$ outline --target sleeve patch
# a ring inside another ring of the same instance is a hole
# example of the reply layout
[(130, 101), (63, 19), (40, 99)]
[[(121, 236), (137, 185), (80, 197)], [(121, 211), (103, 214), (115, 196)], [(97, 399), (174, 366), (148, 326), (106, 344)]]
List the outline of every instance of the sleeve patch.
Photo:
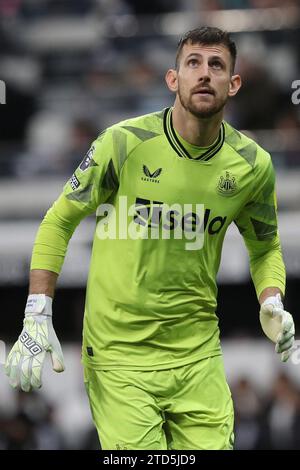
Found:
[(70, 183), (71, 188), (74, 190), (78, 189), (80, 185), (80, 183), (75, 174), (73, 174), (70, 179), (69, 181)]
[(85, 156), (80, 165), (79, 164), (79, 169), (83, 172), (87, 170), (90, 166), (94, 166), (95, 163), (92, 158), (95, 150), (95, 146), (93, 145), (88, 151)]

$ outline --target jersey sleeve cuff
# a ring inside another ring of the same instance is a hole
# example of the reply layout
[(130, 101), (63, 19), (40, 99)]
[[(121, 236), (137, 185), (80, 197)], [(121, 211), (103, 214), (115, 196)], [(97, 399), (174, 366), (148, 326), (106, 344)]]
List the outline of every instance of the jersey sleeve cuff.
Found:
[(279, 288), (283, 295), (285, 294), (285, 281), (282, 281), (278, 279), (269, 277), (271, 278), (266, 278), (264, 279), (260, 282), (255, 285), (256, 292), (257, 296), (257, 298), (259, 298), (264, 289), (271, 287), (275, 287)]

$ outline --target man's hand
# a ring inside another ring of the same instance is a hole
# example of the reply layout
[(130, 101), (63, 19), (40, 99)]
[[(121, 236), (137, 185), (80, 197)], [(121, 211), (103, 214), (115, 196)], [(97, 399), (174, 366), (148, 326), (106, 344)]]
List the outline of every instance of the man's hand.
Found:
[(20, 388), (25, 392), (42, 387), (42, 369), (47, 351), (51, 354), (53, 369), (57, 372), (61, 372), (65, 369), (62, 351), (52, 324), (52, 299), (42, 294), (31, 294), (28, 298), (25, 310), (24, 326), (21, 334), (11, 350), (8, 356), (5, 367), (5, 371), (13, 388)]
[(260, 311), (260, 320), (262, 328), (267, 337), (275, 343), (276, 343), (275, 350), (277, 353), (281, 353), (281, 359), (284, 363), (288, 360), (291, 354), (294, 341), (295, 330), (294, 323), (292, 316), (289, 312), (285, 311), (281, 299), (280, 294), (276, 294), (276, 296), (269, 297), (262, 303)]

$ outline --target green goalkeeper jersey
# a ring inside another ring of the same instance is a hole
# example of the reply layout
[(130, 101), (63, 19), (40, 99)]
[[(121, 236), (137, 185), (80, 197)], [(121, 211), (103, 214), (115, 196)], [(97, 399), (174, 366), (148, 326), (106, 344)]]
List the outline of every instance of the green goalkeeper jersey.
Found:
[(83, 339), (83, 364), (100, 369), (136, 369), (151, 370), (177, 367), (210, 356), (221, 354), (216, 306), (217, 287), (216, 280), (224, 237), (228, 226), (234, 221), (244, 239), (249, 252), (251, 274), (258, 297), (264, 288), (272, 286), (285, 290), (285, 272), (277, 229), (276, 201), (274, 187), (274, 172), (269, 154), (253, 141), (223, 121), (218, 137), (212, 146), (201, 150), (187, 144), (178, 135), (172, 125), (172, 108), (120, 122), (100, 134), (54, 204), (47, 213), (40, 227), (34, 246), (31, 269), (44, 269), (59, 273), (66, 253), (68, 242), (81, 219), (96, 212), (96, 223), (86, 297)]

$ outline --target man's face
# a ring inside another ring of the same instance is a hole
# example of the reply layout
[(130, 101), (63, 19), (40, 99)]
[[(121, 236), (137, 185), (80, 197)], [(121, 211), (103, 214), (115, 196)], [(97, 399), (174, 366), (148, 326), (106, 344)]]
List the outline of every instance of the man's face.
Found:
[(229, 50), (224, 46), (219, 44), (215, 45), (205, 45), (188, 43), (184, 45), (180, 55), (177, 73), (177, 93), (182, 106), (188, 111), (197, 117), (202, 118), (209, 118), (222, 110), (228, 98), (231, 84), (231, 56)]

